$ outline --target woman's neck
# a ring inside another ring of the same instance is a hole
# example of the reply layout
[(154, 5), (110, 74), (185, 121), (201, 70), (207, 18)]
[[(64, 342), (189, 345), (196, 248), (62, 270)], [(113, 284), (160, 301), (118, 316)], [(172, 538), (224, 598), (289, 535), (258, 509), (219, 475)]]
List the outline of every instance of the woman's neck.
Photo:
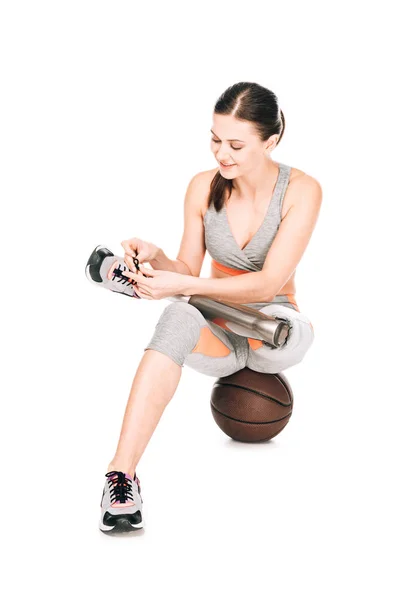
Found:
[(261, 164), (259, 168), (255, 169), (244, 175), (235, 178), (232, 182), (233, 189), (236, 197), (242, 199), (255, 205), (264, 201), (266, 196), (270, 195), (276, 183), (279, 173), (279, 163), (269, 160), (265, 163)]

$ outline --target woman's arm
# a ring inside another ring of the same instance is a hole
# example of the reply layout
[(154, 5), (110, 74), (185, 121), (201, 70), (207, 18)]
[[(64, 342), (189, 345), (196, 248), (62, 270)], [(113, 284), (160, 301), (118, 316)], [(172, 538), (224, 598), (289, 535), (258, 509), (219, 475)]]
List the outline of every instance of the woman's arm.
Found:
[(229, 277), (219, 278), (204, 278), (187, 276), (184, 288), (183, 295), (192, 295), (197, 294), (206, 296), (221, 302), (229, 302), (241, 304), (260, 302), (270, 302), (274, 297), (270, 291), (266, 277), (264, 272), (258, 271)]
[(158, 270), (162, 270), (174, 272), (186, 275), (190, 275), (190, 271), (188, 266), (182, 261), (178, 260), (172, 260), (167, 257), (160, 247), (156, 256), (153, 260), (149, 261), (152, 268)]
[(185, 196), (184, 205), (184, 230), (177, 259), (173, 260), (169, 259), (161, 249), (158, 250), (158, 254), (154, 260), (149, 262), (153, 269), (171, 271), (191, 276), (195, 276), (200, 273), (205, 254), (204, 231), (202, 212), (202, 207), (209, 192), (210, 176), (207, 171), (196, 174), (189, 182)]

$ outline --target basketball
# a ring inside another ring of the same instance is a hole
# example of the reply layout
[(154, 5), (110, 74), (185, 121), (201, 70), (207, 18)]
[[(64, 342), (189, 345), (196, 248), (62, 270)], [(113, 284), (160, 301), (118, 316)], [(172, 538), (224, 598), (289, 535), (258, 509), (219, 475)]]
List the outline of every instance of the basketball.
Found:
[(211, 395), (211, 409), (214, 420), (223, 432), (230, 437), (238, 441), (249, 442), (266, 441), (276, 436), (287, 424), (292, 413), (293, 401), (293, 393), (288, 381), (282, 373), (272, 374), (256, 372), (246, 367), (230, 375), (217, 379), (214, 384)]

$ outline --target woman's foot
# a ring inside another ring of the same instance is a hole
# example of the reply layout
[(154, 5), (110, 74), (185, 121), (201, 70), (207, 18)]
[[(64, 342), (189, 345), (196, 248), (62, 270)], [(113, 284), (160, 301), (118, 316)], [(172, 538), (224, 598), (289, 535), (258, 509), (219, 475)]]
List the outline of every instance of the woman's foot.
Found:
[(86, 276), (90, 281), (114, 292), (120, 293), (135, 298), (141, 299), (135, 292), (133, 280), (123, 275), (124, 271), (129, 270), (122, 257), (116, 256), (107, 248), (103, 245), (98, 245), (92, 252), (86, 264), (85, 271)]
[(100, 506), (101, 510), (99, 525), (100, 530), (104, 532), (117, 531), (130, 531), (144, 527), (144, 521), (142, 517), (142, 506), (143, 502), (141, 494), (140, 482), (136, 474), (133, 478), (129, 473), (114, 470), (106, 473), (106, 481), (104, 485), (102, 498)]

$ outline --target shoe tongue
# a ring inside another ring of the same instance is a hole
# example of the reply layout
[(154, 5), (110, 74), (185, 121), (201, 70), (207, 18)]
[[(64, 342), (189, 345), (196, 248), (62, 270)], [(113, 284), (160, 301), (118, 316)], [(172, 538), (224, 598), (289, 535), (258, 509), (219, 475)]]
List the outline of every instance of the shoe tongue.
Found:
[[(108, 479), (116, 481), (118, 476), (116, 474), (112, 474), (114, 475), (108, 476)], [(129, 480), (133, 481), (134, 477), (133, 477), (128, 473), (124, 473), (125, 478), (129, 479)]]

